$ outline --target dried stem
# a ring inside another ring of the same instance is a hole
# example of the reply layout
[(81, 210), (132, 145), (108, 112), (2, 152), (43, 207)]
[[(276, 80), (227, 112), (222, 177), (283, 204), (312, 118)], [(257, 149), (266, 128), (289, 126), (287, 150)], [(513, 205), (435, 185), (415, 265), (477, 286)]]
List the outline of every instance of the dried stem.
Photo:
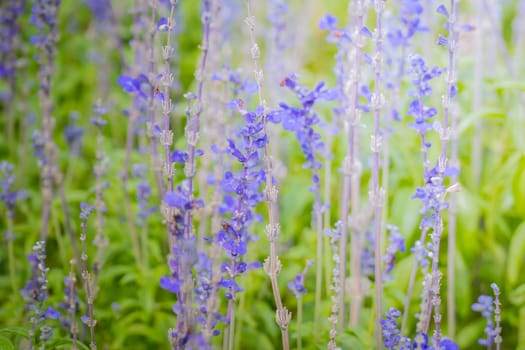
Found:
[[(266, 229), (266, 233), (270, 243), (270, 255), (266, 260), (264, 264), (265, 271), (269, 276), (271, 281), (273, 294), (276, 305), (276, 321), (281, 330), (282, 345), (284, 350), (289, 350), (288, 326), (291, 319), (291, 313), (283, 306), (278, 286), (277, 276), (282, 267), (277, 255), (277, 241), (280, 234), (280, 229), (278, 207), (279, 190), (276, 184), (273, 183), (272, 168), (272, 160), (269, 153), (269, 148), (266, 143), (264, 150), (264, 161), (266, 180), (265, 199), (268, 205), (269, 219), (269, 223)], [(263, 79), (264, 74), (260, 66), (260, 52), (259, 47), (256, 41), (255, 30), (255, 18), (252, 14), (252, 9), (251, 0), (246, 0), (247, 10), (247, 17), (245, 21), (248, 27), (249, 31), (251, 47), (251, 54), (254, 65), (254, 74), (258, 89), (258, 97), (259, 103), (263, 108), (263, 124), (264, 132), (267, 136), (266, 114), (267, 110), (266, 102), (263, 96)]]
[[(197, 94), (195, 104), (195, 110), (192, 111), (186, 127), (185, 134), (188, 145), (188, 160), (185, 165), (184, 171), (185, 175), (188, 180), (188, 190), (191, 201), (194, 195), (194, 180), (196, 173), (196, 161), (195, 156), (196, 148), (199, 138), (199, 121), (203, 108), (203, 90), (205, 79), (205, 73), (209, 49), (210, 30), (212, 18), (212, 0), (203, 0), (203, 9), (202, 18), (203, 26), (203, 36), (200, 48), (202, 51), (200, 63), (195, 73), (195, 77), (197, 81)], [(185, 221), (184, 230), (185, 237), (189, 237), (193, 235), (193, 211), (189, 210), (185, 212), (184, 223)]]
[(360, 186), (361, 168), (359, 140), (359, 133), (361, 112), (358, 108), (359, 94), (359, 86), (361, 79), (361, 69), (362, 49), (364, 45), (364, 39), (361, 34), (367, 10), (366, 2), (359, 0), (348, 7), (356, 13), (356, 24), (352, 31), (352, 36), (354, 43), (351, 54), (353, 58), (351, 76), (351, 92), (348, 121), (349, 125), (348, 131), (347, 152), (344, 165), (344, 176), (342, 210), (341, 214), (342, 228), (342, 235), (340, 243), (340, 255), (341, 261), (339, 303), (339, 317), (340, 327), (344, 327), (346, 280), (346, 269), (349, 220), (349, 205), (351, 200), (351, 212), (350, 217), (353, 222), (351, 240), (351, 255), (350, 270), (352, 290), (350, 305), (350, 326), (356, 326), (359, 322), (362, 301), (361, 272), (361, 248), (360, 229), (357, 224), (360, 207)]
[(82, 247), (81, 264), (81, 275), (83, 282), (86, 295), (87, 313), (87, 318), (86, 322), (88, 327), (90, 331), (90, 346), (91, 350), (96, 350), (95, 329), (96, 321), (94, 318), (94, 295), (91, 275), (90, 274), (87, 269), (87, 260), (88, 258), (86, 244), (87, 217), (82, 220), (81, 229), (81, 234), (80, 238)]
[(375, 0), (376, 24), (376, 29), (374, 35), (375, 42), (374, 69), (375, 74), (374, 89), (374, 93), (372, 96), (372, 106), (375, 115), (374, 120), (374, 133), (371, 139), (372, 161), (372, 189), (370, 193), (370, 200), (374, 210), (374, 273), (375, 295), (374, 306), (375, 304), (375, 323), (376, 349), (382, 348), (382, 337), (380, 321), (382, 317), (382, 277), (381, 230), (381, 220), (382, 208), (385, 196), (384, 191), (380, 186), (380, 180), (379, 176), (380, 168), (380, 156), (382, 147), (383, 139), (380, 128), (381, 116), (381, 109), (384, 104), (384, 98), (381, 92), (381, 73), (383, 32), (382, 29), (382, 19), (384, 8), (384, 0)]

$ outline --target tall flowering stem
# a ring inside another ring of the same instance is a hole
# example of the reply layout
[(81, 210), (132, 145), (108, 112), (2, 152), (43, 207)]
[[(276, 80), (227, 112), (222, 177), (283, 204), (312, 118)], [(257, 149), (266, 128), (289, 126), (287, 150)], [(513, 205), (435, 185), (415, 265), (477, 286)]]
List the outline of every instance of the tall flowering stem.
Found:
[(32, 267), (32, 277), (21, 291), (21, 293), (25, 300), (28, 308), (32, 313), (30, 318), (31, 326), (29, 333), (30, 350), (35, 349), (34, 345), (37, 325), (46, 319), (46, 312), (44, 309), (44, 304), (48, 297), (48, 282), (47, 277), (49, 269), (46, 265), (46, 245), (45, 241), (37, 241), (33, 247), (33, 253), (28, 255), (28, 260)]
[(329, 333), (330, 340), (328, 344), (328, 349), (333, 350), (337, 349), (336, 338), (337, 333), (339, 316), (340, 312), (339, 311), (341, 307), (339, 294), (341, 293), (340, 277), (341, 269), (341, 260), (339, 254), (340, 248), (339, 250), (338, 244), (341, 236), (342, 222), (338, 221), (335, 225), (335, 229), (333, 230), (327, 229), (325, 234), (330, 237), (330, 242), (332, 250), (332, 258), (334, 265), (333, 269), (332, 282), (330, 288), (333, 292), (332, 298), (332, 305), (331, 314), (328, 321), (332, 324)]
[[(456, 51), (458, 46), (458, 32), (456, 27), (457, 13), (457, 2), (454, 0), (450, 0), (450, 7), (448, 11), (443, 4), (436, 10), (448, 18), (447, 26), (449, 33), (448, 39), (440, 36), (437, 43), (447, 47), (449, 52), (448, 69), (446, 80), (446, 91), (442, 98), (443, 116), (442, 123), (434, 122), (434, 128), (439, 134), (441, 142), (441, 152), (438, 159), (437, 174), (430, 180), (437, 186), (442, 186), (447, 168), (447, 146), (451, 136), (452, 130), (449, 124), (449, 118), (452, 101), (457, 93)], [(439, 347), (441, 339), (440, 288), (441, 273), (438, 268), (440, 243), (444, 227), (442, 215), (442, 209), (446, 209), (445, 195), (444, 191), (437, 197), (440, 204), (437, 209), (435, 215), (433, 231), (431, 235), (433, 251), (431, 276), (430, 296), (427, 302), (427, 311), (434, 307), (434, 325), (435, 327), (434, 336), (436, 347)], [(423, 330), (424, 334), (428, 334), (430, 319), (429, 317)]]
[(88, 327), (90, 331), (90, 350), (96, 350), (95, 329), (96, 321), (94, 318), (94, 302), (95, 294), (93, 281), (92, 277), (87, 268), (88, 264), (87, 261), (88, 259), (86, 243), (87, 235), (87, 221), (94, 209), (94, 207), (85, 203), (81, 203), (81, 212), (80, 216), (81, 222), (81, 231), (80, 240), (82, 245), (81, 264), (81, 275), (86, 295), (87, 315), (83, 315), (81, 319)]
[[(348, 120), (349, 126), (348, 131), (347, 152), (343, 166), (344, 172), (343, 197), (341, 217), (342, 223), (342, 236), (340, 244), (341, 267), (340, 276), (340, 325), (344, 327), (345, 296), (346, 283), (347, 239), (349, 224), (349, 195), (351, 202), (351, 217), (355, 224), (359, 214), (361, 165), (359, 151), (359, 132), (361, 111), (358, 107), (359, 95), (359, 86), (361, 79), (361, 69), (362, 49), (364, 45), (364, 40), (361, 30), (364, 26), (364, 22), (367, 11), (366, 1), (359, 0), (352, 3), (349, 8), (355, 11), (356, 23), (352, 32), (353, 45), (351, 53), (352, 69), (349, 75), (351, 96), (348, 111)], [(350, 266), (352, 290), (353, 290), (350, 303), (350, 325), (354, 326), (358, 324), (362, 302), (361, 271), (361, 244), (360, 229), (357, 225), (353, 225), (351, 239), (351, 262)]]
[[(163, 167), (164, 173), (167, 178), (167, 190), (171, 192), (173, 188), (174, 167), (171, 158), (171, 146), (173, 143), (173, 133), (170, 127), (170, 117), (173, 110), (172, 101), (170, 97), (170, 91), (174, 78), (170, 71), (170, 64), (173, 53), (173, 49), (171, 46), (171, 40), (173, 29), (175, 25), (174, 13), (175, 11), (176, 0), (171, 0), (169, 17), (164, 19), (164, 23), (167, 27), (167, 33), (166, 44), (162, 48), (162, 56), (164, 60), (164, 71), (161, 78), (161, 83), (163, 87), (162, 105), (163, 123), (163, 127), (160, 134), (160, 142), (164, 147), (164, 162)], [(175, 244), (173, 235), (175, 234), (169, 230), (169, 241), (170, 253), (171, 253)]]
[(382, 277), (381, 231), (382, 226), (381, 221), (382, 208), (385, 195), (383, 190), (380, 186), (379, 171), (380, 173), (380, 161), (383, 139), (380, 128), (381, 116), (381, 109), (384, 104), (384, 98), (381, 92), (381, 68), (383, 52), (382, 44), (383, 40), (382, 20), (385, 3), (385, 0), (375, 0), (374, 6), (376, 14), (376, 28), (374, 33), (375, 47), (375, 53), (373, 58), (375, 79), (374, 80), (374, 91), (371, 102), (374, 113), (374, 132), (371, 138), (372, 164), (372, 188), (370, 192), (370, 200), (374, 210), (374, 258), (375, 308), (375, 322), (376, 344), (378, 350), (382, 345), (382, 337), (380, 321), (382, 314)]
[[(264, 267), (265, 271), (269, 276), (271, 281), (273, 294), (276, 305), (276, 321), (281, 330), (281, 334), (283, 349), (288, 350), (289, 348), (288, 326), (291, 319), (291, 314), (283, 305), (280, 294), (278, 285), (277, 276), (280, 271), (282, 266), (277, 255), (277, 241), (280, 234), (280, 229), (278, 207), (279, 190), (277, 186), (273, 181), (272, 170), (272, 162), (268, 145), (267, 143), (264, 148), (264, 164), (266, 180), (265, 199), (268, 203), (269, 219), (269, 223), (266, 228), (266, 233), (270, 243), (270, 256), (265, 260)], [(259, 63), (260, 55), (260, 50), (256, 41), (255, 30), (255, 18), (252, 13), (252, 7), (251, 0), (246, 0), (248, 14), (245, 22), (248, 26), (251, 46), (251, 55), (254, 65), (254, 74), (258, 89), (258, 94), (259, 104), (263, 109), (262, 121), (265, 135), (267, 135), (266, 116), (267, 111), (266, 102), (263, 96), (263, 86), (264, 74)]]
[(282, 80), (282, 85), (291, 89), (299, 100), (301, 104), (300, 108), (288, 106), (284, 103), (280, 104), (281, 109), (279, 113), (282, 117), (282, 121), (284, 129), (295, 132), (297, 138), (300, 143), (301, 147), (306, 159), (303, 168), (311, 169), (312, 177), (312, 185), (310, 189), (314, 194), (314, 203), (312, 213), (314, 229), (317, 235), (317, 251), (316, 255), (317, 261), (314, 324), (318, 327), (319, 323), (322, 286), (323, 238), (323, 219), (322, 215), (323, 207), (321, 200), (320, 178), (319, 175), (322, 164), (319, 160), (319, 153), (324, 152), (324, 145), (321, 139), (321, 135), (315, 131), (314, 126), (320, 123), (320, 119), (312, 108), (317, 100), (323, 99), (328, 100), (332, 100), (335, 96), (335, 90), (328, 89), (324, 88), (324, 83), (320, 83), (311, 91), (295, 82), (296, 77), (292, 75)]
[[(188, 159), (185, 165), (184, 172), (188, 180), (188, 189), (191, 201), (194, 193), (194, 180), (196, 173), (196, 147), (199, 137), (199, 119), (203, 109), (203, 90), (205, 78), (205, 73), (209, 49), (210, 32), (212, 17), (212, 0), (203, 0), (203, 10), (202, 14), (203, 30), (203, 38), (200, 48), (202, 51), (199, 65), (195, 73), (195, 77), (198, 85), (194, 108), (189, 117), (185, 132), (186, 139), (188, 144)], [(185, 237), (193, 236), (193, 210), (186, 211), (184, 219), (185, 223), (185, 227), (184, 231)], [(171, 192), (173, 187), (169, 187)]]
[(45, 241), (49, 233), (49, 221), (53, 196), (53, 184), (56, 180), (57, 173), (56, 164), (57, 150), (52, 138), (55, 121), (52, 114), (53, 107), (51, 97), (51, 79), (54, 68), (54, 63), (56, 52), (56, 44), (58, 35), (57, 30), (57, 16), (59, 1), (49, 1), (39, 0), (33, 5), (31, 21), (38, 28), (40, 32), (36, 40), (41, 53), (37, 56), (39, 67), (39, 80), (40, 84), (39, 93), (39, 97), (42, 113), (42, 118), (43, 158), (41, 164), (42, 168), (41, 173), (42, 199), (42, 217), (40, 239)]
[(40, 52), (36, 57), (39, 67), (39, 98), (42, 114), (41, 149), (39, 153), (39, 160), (41, 168), (41, 181), (42, 207), (40, 240), (45, 241), (49, 234), (49, 225), (54, 191), (54, 187), (57, 187), (64, 215), (66, 230), (70, 237), (71, 243), (76, 259), (81, 257), (78, 249), (63, 185), (63, 175), (59, 168), (57, 161), (58, 155), (58, 149), (53, 139), (53, 133), (55, 122), (53, 115), (53, 104), (51, 96), (51, 82), (54, 69), (58, 31), (57, 24), (60, 1), (56, 0), (45, 1), (39, 0), (32, 5), (31, 22), (39, 29), (39, 33), (34, 39)]
[(501, 345), (502, 341), (501, 332), (502, 331), (500, 323), (501, 321), (501, 303), (499, 297), (501, 293), (499, 288), (497, 284), (493, 283), (492, 282), (491, 287), (493, 289), (494, 297), (494, 310), (495, 326), (494, 333), (495, 337), (494, 338), (494, 342), (496, 345), (496, 350), (500, 350)]
[[(161, 196), (165, 191), (165, 185), (162, 178), (162, 163), (160, 159), (159, 151), (157, 145), (159, 133), (154, 131), (154, 128), (157, 124), (155, 116), (155, 104), (156, 88), (152, 83), (148, 96), (147, 108), (148, 114), (148, 126), (147, 130), (150, 141), (152, 160), (152, 168), (154, 172), (158, 190)], [(150, 18), (150, 23), (152, 27), (147, 45), (147, 70), (149, 79), (153, 79), (155, 75), (156, 64), (155, 45), (156, 31), (168, 29), (170, 34), (175, 26), (175, 24), (172, 14), (172, 9), (176, 3), (171, 5), (170, 11), (169, 26), (164, 26), (168, 28), (156, 26), (156, 16), (157, 14), (155, 2), (150, 2), (151, 11)], [(137, 23), (133, 26), (139, 31), (141, 30)], [(170, 38), (167, 41), (167, 46), (171, 45)], [(136, 33), (137, 39), (139, 34)]]
[(26, 196), (26, 191), (16, 191), (12, 188), (15, 180), (14, 171), (14, 166), (10, 163), (6, 161), (2, 161), (0, 164), (0, 202), (3, 202), (5, 207), (5, 217), (7, 229), (4, 235), (4, 237), (7, 242), (10, 281), (14, 293), (18, 292), (16, 277), (16, 264), (14, 244), (15, 235), (13, 231), (13, 218), (14, 220), (16, 206), (18, 201), (23, 200)]
[[(409, 127), (417, 131), (420, 137), (424, 176), (424, 188), (417, 190), (413, 198), (420, 198), (423, 202), (423, 207), (420, 212), (424, 215), (419, 228), (421, 229), (420, 237), (415, 246), (414, 251), (419, 252), (426, 252), (424, 246), (425, 238), (431, 227), (431, 223), (430, 218), (432, 214), (428, 212), (434, 208), (430, 203), (433, 203), (432, 186), (431, 178), (433, 175), (429, 168), (428, 150), (432, 145), (427, 141), (426, 132), (432, 129), (431, 119), (438, 113), (436, 108), (426, 106), (424, 102), (424, 98), (432, 94), (432, 88), (429, 81), (442, 74), (442, 70), (437, 67), (429, 69), (422, 57), (417, 55), (412, 55), (409, 59), (409, 64), (410, 70), (413, 75), (412, 82), (416, 90), (413, 92), (414, 98), (409, 104), (408, 115), (412, 116), (416, 121), (409, 123)], [(410, 276), (402, 322), (401, 333), (405, 332), (412, 292), (415, 281), (418, 266), (421, 266), (423, 270), (427, 268), (425, 254), (419, 254), (417, 261), (413, 264)], [(427, 314), (423, 312), (420, 321)]]
[(5, 109), (7, 117), (7, 125), (6, 129), (7, 135), (7, 144), (13, 144), (15, 131), (15, 103), (13, 103), (16, 91), (17, 61), (17, 51), (21, 43), (20, 28), (18, 21), (24, 11), (26, 4), (26, 0), (8, 0), (1, 3), (0, 7), (2, 14), (0, 18), (0, 79), (5, 79), (8, 86), (8, 95), (0, 102)]

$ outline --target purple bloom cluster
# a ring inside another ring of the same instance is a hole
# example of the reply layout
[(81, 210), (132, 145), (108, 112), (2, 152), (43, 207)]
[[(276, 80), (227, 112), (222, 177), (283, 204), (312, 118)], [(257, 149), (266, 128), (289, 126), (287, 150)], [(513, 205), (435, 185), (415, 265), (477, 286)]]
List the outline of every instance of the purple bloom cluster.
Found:
[(3, 202), (7, 210), (7, 215), (11, 217), (14, 215), (14, 212), (17, 202), (24, 200), (27, 196), (27, 192), (22, 190), (17, 191), (13, 189), (15, 179), (14, 172), (14, 166), (10, 163), (6, 161), (2, 161), (0, 164), (0, 201)]
[[(417, 131), (423, 139), (426, 132), (432, 129), (432, 123), (428, 122), (437, 114), (437, 109), (432, 107), (425, 106), (423, 98), (432, 94), (432, 89), (430, 82), (432, 79), (441, 75), (444, 71), (435, 66), (430, 70), (422, 57), (417, 55), (410, 56), (410, 67), (413, 74), (412, 82), (416, 90), (412, 93), (415, 98), (410, 102), (407, 114), (413, 117), (416, 120), (408, 125)], [(423, 146), (427, 148), (431, 146), (429, 142), (424, 142)]]
[[(405, 338), (400, 336), (400, 330), (397, 324), (396, 319), (401, 316), (401, 312), (393, 308), (391, 308), (386, 314), (386, 318), (381, 320), (380, 321), (384, 344), (385, 348), (391, 350), (398, 348), (401, 350), (405, 350), (410, 349), (410, 341)], [(409, 347), (406, 346), (408, 342)]]
[(429, 30), (421, 22), (421, 16), (424, 10), (424, 6), (421, 4), (421, 0), (403, 0), (400, 2), (399, 15), (399, 20), (401, 23), (401, 27), (394, 30), (389, 31), (386, 36), (391, 45), (395, 47), (404, 46), (408, 46), (412, 37), (418, 32), (423, 32)]
[(487, 347), (488, 349), (493, 344), (496, 335), (495, 326), (493, 322), (494, 306), (492, 297), (487, 295), (479, 295), (477, 302), (472, 305), (472, 310), (480, 313), (486, 320), (486, 325), (484, 331), (486, 338), (482, 338), (478, 340), (479, 344)]
[(313, 110), (314, 104), (319, 100), (323, 100), (330, 101), (336, 98), (337, 94), (335, 89), (328, 89), (324, 87), (324, 83), (319, 83), (312, 91), (298, 84), (296, 75), (290, 75), (283, 80), (282, 85), (292, 90), (300, 102), (300, 107), (294, 107), (280, 102), (280, 108), (276, 113), (284, 129), (295, 133), (307, 162), (303, 164), (303, 168), (312, 169), (313, 174), (312, 179), (314, 186), (312, 189), (319, 187), (319, 180), (318, 171), (322, 165), (317, 154), (324, 152), (324, 144), (321, 140), (321, 135), (313, 128), (317, 125), (321, 124), (321, 120)]
[[(31, 266), (31, 271), (32, 275), (31, 279), (27, 281), (24, 287), (20, 292), (24, 298), (27, 310), (31, 313), (30, 319), (31, 329), (29, 333), (31, 342), (33, 342), (35, 335), (36, 327), (47, 319), (61, 319), (61, 314), (49, 305), (45, 310), (44, 305), (48, 297), (48, 282), (47, 277), (49, 269), (46, 265), (46, 246), (45, 241), (37, 241), (33, 247), (33, 253), (29, 254), (27, 258)], [(53, 333), (51, 328), (42, 325), (40, 340), (45, 341), (49, 339)]]
[(308, 268), (314, 264), (314, 260), (308, 260), (306, 265), (303, 271), (299, 274), (295, 276), (294, 280), (288, 283), (288, 285), (289, 289), (293, 292), (297, 299), (302, 298), (303, 295), (307, 293), (307, 291), (304, 285), (305, 281), (305, 276), (308, 270)]
[(21, 15), (23, 14), (26, 4), (26, 0), (9, 0), (1, 2), (0, 7), (0, 78), (9, 81), (9, 87), (11, 90), (7, 96), (0, 96), (0, 101), (7, 101), (7, 98), (12, 97), (15, 93), (14, 88), (16, 68), (16, 59), (15, 59), (17, 50), (16, 46), (19, 41), (20, 25), (18, 21)]
[(398, 227), (393, 225), (387, 224), (386, 227), (388, 231), (388, 241), (389, 243), (386, 249), (385, 255), (383, 257), (383, 261), (385, 262), (385, 266), (383, 270), (385, 280), (391, 279), (391, 273), (395, 265), (395, 259), (396, 253), (405, 251), (405, 240), (399, 231)]
[(63, 313), (70, 315), (70, 318), (61, 316), (60, 319), (63, 325), (66, 329), (72, 333), (76, 332), (76, 320), (74, 319), (75, 315), (79, 308), (80, 299), (78, 295), (76, 283), (76, 279), (73, 272), (70, 276), (64, 277), (63, 281), (64, 283), (64, 301), (59, 303), (58, 307), (65, 311)]
[[(389, 243), (383, 256), (382, 259), (385, 265), (382, 269), (384, 282), (392, 278), (391, 274), (395, 264), (397, 253), (405, 251), (405, 240), (399, 231), (398, 227), (387, 223), (386, 227), (389, 233), (388, 238)], [(374, 247), (375, 240), (374, 239), (373, 230), (368, 230), (365, 235), (366, 239), (361, 253), (361, 272), (366, 276), (373, 277), (375, 272)]]
[(80, 153), (82, 145), (82, 139), (84, 135), (84, 129), (77, 124), (78, 120), (78, 113), (72, 112), (69, 117), (69, 124), (65, 126), (64, 131), (64, 137), (67, 143), (69, 149), (72, 155), (78, 156)]
[(137, 186), (136, 193), (136, 197), (138, 202), (139, 210), (137, 214), (137, 224), (140, 226), (144, 226), (147, 219), (152, 214), (157, 211), (157, 207), (149, 204), (150, 198), (152, 194), (151, 185), (147, 179), (147, 175), (148, 167), (143, 164), (133, 164), (132, 176), (140, 181)]

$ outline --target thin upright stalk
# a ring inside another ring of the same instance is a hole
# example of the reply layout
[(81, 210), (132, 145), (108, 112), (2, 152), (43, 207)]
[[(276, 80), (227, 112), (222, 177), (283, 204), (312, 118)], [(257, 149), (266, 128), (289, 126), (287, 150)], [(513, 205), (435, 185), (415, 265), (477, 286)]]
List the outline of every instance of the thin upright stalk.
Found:
[[(324, 282), (326, 286), (326, 295), (330, 295), (331, 274), (330, 259), (330, 246), (329, 237), (325, 235), (323, 242), (323, 261), (320, 263), (325, 267), (324, 274), (325, 277)], [(325, 163), (324, 180), (324, 188), (323, 199), (324, 203), (330, 203), (331, 199), (332, 173), (332, 157), (328, 157)], [(330, 228), (331, 213), (330, 210), (325, 210), (323, 217), (323, 232)], [(327, 152), (332, 152), (334, 136), (328, 131), (326, 139), (326, 148)], [(336, 128), (336, 121), (334, 120), (331, 125)]]
[[(280, 229), (278, 207), (279, 190), (276, 184), (273, 183), (272, 175), (273, 171), (272, 166), (272, 161), (267, 143), (264, 148), (264, 163), (266, 179), (265, 199), (267, 203), (269, 216), (269, 223), (266, 229), (267, 236), (270, 242), (270, 255), (266, 260), (264, 264), (265, 272), (269, 275), (271, 282), (273, 294), (276, 306), (276, 322), (279, 326), (281, 331), (282, 345), (284, 350), (289, 350), (289, 345), (288, 326), (292, 316), (290, 312), (283, 306), (278, 286), (277, 276), (280, 271), (282, 266), (277, 255), (277, 241), (280, 234)], [(254, 65), (254, 72), (255, 78), (258, 88), (258, 102), (263, 108), (263, 114), (262, 118), (264, 133), (268, 135), (267, 131), (266, 118), (267, 109), (266, 102), (263, 96), (263, 86), (264, 74), (259, 63), (260, 53), (259, 47), (256, 41), (255, 30), (255, 18), (252, 14), (252, 9), (251, 0), (246, 0), (247, 10), (247, 17), (245, 21), (249, 29), (251, 48), (251, 54)]]
[[(188, 190), (190, 197), (190, 201), (194, 197), (194, 180), (196, 173), (196, 162), (195, 157), (196, 147), (199, 137), (199, 122), (203, 107), (203, 90), (205, 79), (205, 73), (209, 49), (210, 30), (212, 17), (211, 8), (211, 0), (203, 0), (203, 12), (202, 16), (203, 26), (203, 38), (200, 48), (202, 51), (200, 62), (195, 75), (197, 82), (197, 94), (195, 104), (195, 111), (193, 111), (186, 127), (185, 134), (188, 144), (188, 160), (185, 165), (184, 171), (188, 181)], [(193, 234), (193, 210), (186, 210), (184, 220), (185, 224), (184, 229), (185, 237), (191, 237)]]
[[(418, 262), (419, 261), (415, 260), (412, 266), (407, 293), (403, 315), (402, 320), (401, 330), (401, 334), (405, 334), (407, 321), (409, 313), (410, 303), (413, 289), (417, 272)], [(429, 170), (428, 149), (427, 145), (426, 137), (424, 132), (420, 132), (421, 151), (423, 163), (423, 174), (427, 174)], [(418, 113), (419, 116), (423, 115), (424, 111), (423, 96), (419, 88), (417, 94), (419, 110)], [(420, 235), (419, 242), (424, 243), (427, 232), (427, 229), (422, 229)]]
[(359, 322), (359, 318), (362, 302), (360, 248), (360, 228), (356, 224), (358, 220), (360, 203), (360, 185), (361, 167), (359, 147), (360, 112), (358, 108), (359, 94), (359, 86), (361, 78), (361, 62), (364, 43), (361, 33), (367, 8), (363, 0), (358, 0), (350, 5), (348, 9), (356, 13), (356, 22), (352, 32), (353, 44), (351, 55), (352, 62), (351, 79), (351, 91), (348, 121), (349, 125), (347, 139), (347, 154), (345, 159), (344, 168), (343, 196), (341, 212), (342, 236), (340, 242), (341, 269), (340, 274), (339, 317), (340, 327), (344, 327), (346, 280), (347, 251), (349, 223), (349, 206), (351, 202), (351, 217), (353, 221), (351, 240), (351, 255), (350, 270), (352, 289), (350, 304), (350, 326), (356, 326)]
[[(441, 153), (438, 160), (438, 170), (440, 178), (443, 179), (447, 164), (447, 147), (452, 131), (449, 125), (449, 120), (453, 96), (453, 88), (457, 82), (456, 61), (456, 52), (458, 45), (458, 33), (455, 27), (458, 15), (457, 0), (450, 0), (450, 14), (448, 17), (448, 27), (449, 31), (448, 46), (449, 55), (447, 78), (446, 77), (447, 87), (446, 93), (443, 96), (443, 118), (441, 128), (439, 131), (441, 143)], [(441, 303), (440, 292), (440, 287), (441, 273), (438, 268), (440, 247), (440, 243), (444, 228), (442, 213), (440, 209), (436, 214), (434, 229), (432, 234), (433, 248), (433, 252), (431, 277), (430, 296), (427, 302), (428, 319), (425, 324), (423, 333), (427, 334), (430, 324), (430, 317), (432, 306), (434, 309), (434, 323), (435, 329), (434, 336), (436, 347), (440, 347), (441, 335), (441, 316), (439, 308)], [(445, 202), (444, 195), (440, 200)]]
[(13, 236), (11, 236), (13, 233), (13, 219), (10, 214), (8, 209), (6, 214), (7, 230), (7, 234), (11, 237), (7, 237), (9, 270), (11, 284), (13, 291), (13, 295), (15, 295), (19, 292), (17, 284), (16, 273), (16, 262), (14, 250)]
[[(162, 176), (162, 164), (160, 158), (159, 151), (157, 147), (158, 140), (153, 128), (156, 124), (155, 109), (155, 91), (156, 87), (152, 85), (150, 88), (148, 99), (148, 133), (150, 144), (152, 159), (152, 166), (160, 198), (164, 195), (166, 188)], [(156, 9), (154, 6), (155, 2), (150, 2), (151, 9), (150, 20), (151, 31), (149, 37), (147, 51), (148, 51), (147, 58), (148, 76), (154, 76), (156, 71), (155, 38), (157, 30), (156, 29)], [(171, 31), (175, 25), (175, 23), (171, 23), (169, 30)], [(166, 45), (171, 45), (170, 38), (168, 38)], [(137, 26), (137, 31), (140, 32), (140, 27)], [(139, 34), (137, 32), (136, 37), (138, 38)]]
[(382, 29), (382, 19), (385, 1), (383, 0), (375, 0), (376, 24), (376, 29), (374, 35), (375, 42), (374, 69), (375, 74), (374, 87), (374, 93), (372, 97), (372, 106), (374, 110), (374, 132), (371, 139), (372, 161), (372, 189), (370, 193), (371, 204), (374, 209), (374, 277), (375, 298), (374, 302), (375, 306), (375, 327), (376, 349), (382, 348), (382, 337), (380, 321), (382, 317), (382, 280), (381, 225), (382, 206), (384, 201), (384, 191), (380, 186), (380, 180), (379, 176), (380, 168), (380, 158), (383, 140), (380, 129), (381, 117), (381, 109), (384, 104), (384, 98), (381, 92), (381, 73), (383, 32)]
[(230, 323), (228, 337), (228, 350), (233, 350), (234, 343), (235, 327), (235, 307), (233, 299), (231, 301), (231, 308), (229, 305), (229, 311)]
[[(475, 33), (475, 51), (473, 93), (474, 91), (473, 102), (473, 109), (474, 113), (481, 111), (483, 96), (484, 64), (484, 41), (486, 30), (483, 24), (485, 20), (482, 0), (473, 0), (476, 10), (476, 22), (480, 24)], [(472, 166), (475, 183), (478, 186), (481, 179), (483, 142), (483, 121), (479, 115), (475, 124), (475, 136), (472, 140), (472, 153), (471, 157), (472, 161)]]
[[(44, 154), (45, 160), (42, 165), (41, 176), (42, 204), (40, 241), (46, 241), (49, 231), (49, 221), (51, 213), (51, 206), (54, 194), (53, 184), (56, 176), (56, 155), (57, 151), (56, 146), (53, 141), (53, 132), (55, 120), (52, 114), (53, 110), (53, 106), (51, 96), (51, 77), (54, 70), (54, 61), (56, 53), (56, 43), (58, 35), (56, 21), (52, 19), (45, 23), (49, 28), (49, 33), (45, 33), (45, 38), (40, 45), (41, 55), (39, 55), (39, 78), (40, 84), (39, 95), (40, 105), (42, 113), (42, 125), (44, 145)], [(43, 10), (47, 12), (50, 17), (56, 19), (58, 8), (58, 2), (45, 2), (40, 0), (39, 4)]]
[[(456, 250), (456, 234), (457, 212), (457, 197), (456, 193), (451, 193), (450, 197), (448, 225), (448, 241), (447, 264), (447, 304), (448, 326), (448, 336), (454, 338), (456, 330), (456, 312), (455, 289), (455, 272)], [(451, 162), (455, 167), (458, 163), (458, 142), (457, 135), (454, 134), (452, 138), (451, 155)], [(454, 113), (452, 124), (453, 130), (457, 130), (458, 120), (457, 113)], [(454, 185), (458, 180), (457, 175), (451, 176), (451, 181)]]
[[(410, 308), (410, 304), (413, 290), (417, 273), (418, 263), (416, 259), (412, 265), (411, 271), (409, 279), (409, 284), (407, 290), (407, 294), (405, 299), (404, 308), (402, 319), (401, 330), (401, 335), (405, 335), (407, 334), (406, 330), (408, 317)], [(422, 230), (419, 238), (419, 242), (424, 242), (427, 232), (426, 230)]]
[(81, 267), (81, 276), (83, 281), (86, 294), (87, 314), (87, 318), (86, 322), (88, 327), (90, 331), (90, 350), (96, 350), (95, 330), (94, 330), (96, 322), (94, 318), (94, 294), (91, 275), (87, 269), (87, 258), (88, 260), (86, 244), (87, 216), (82, 222), (82, 229), (80, 239), (82, 244)]
[(297, 335), (297, 348), (298, 350), (302, 350), (302, 329), (303, 309), (303, 304), (302, 297), (300, 297), (299, 299), (298, 297), (297, 314), (297, 331), (296, 329)]

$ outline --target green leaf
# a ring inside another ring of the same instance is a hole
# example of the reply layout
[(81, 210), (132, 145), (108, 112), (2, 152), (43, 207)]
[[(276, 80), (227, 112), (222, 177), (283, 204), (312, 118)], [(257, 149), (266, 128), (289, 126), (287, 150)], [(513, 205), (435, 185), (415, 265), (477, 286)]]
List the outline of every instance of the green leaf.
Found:
[(471, 349), (473, 344), (476, 344), (477, 340), (482, 337), (485, 321), (480, 318), (472, 323), (462, 326), (459, 331), (456, 337), (457, 343), (460, 349)]
[(511, 303), (516, 306), (520, 306), (524, 304), (525, 302), (525, 284), (521, 284), (521, 285), (517, 287), (517, 288), (510, 292), (508, 298)]
[[(69, 338), (56, 338), (46, 343), (46, 349), (71, 349), (71, 344), (73, 344), (73, 340)], [(77, 340), (76, 344), (79, 349), (90, 350), (88, 346)]]
[(456, 301), (457, 312), (464, 317), (468, 315), (470, 311), (471, 299), (471, 280), (468, 268), (462, 255), (460, 250), (456, 250), (456, 254), (455, 279)]
[(19, 336), (27, 339), (29, 336), (28, 332), (25, 328), (19, 327), (6, 327), (8, 328), (4, 328), (0, 329), (0, 334), (4, 334), (12, 336)]
[(0, 350), (14, 350), (15, 348), (13, 344), (8, 338), (1, 336), (0, 337)]
[(520, 224), (520, 225), (516, 230), (514, 234), (511, 239), (509, 247), (508, 259), (507, 264), (507, 280), (509, 285), (513, 286), (517, 283), (520, 276), (521, 271), (525, 254), (525, 221)]

